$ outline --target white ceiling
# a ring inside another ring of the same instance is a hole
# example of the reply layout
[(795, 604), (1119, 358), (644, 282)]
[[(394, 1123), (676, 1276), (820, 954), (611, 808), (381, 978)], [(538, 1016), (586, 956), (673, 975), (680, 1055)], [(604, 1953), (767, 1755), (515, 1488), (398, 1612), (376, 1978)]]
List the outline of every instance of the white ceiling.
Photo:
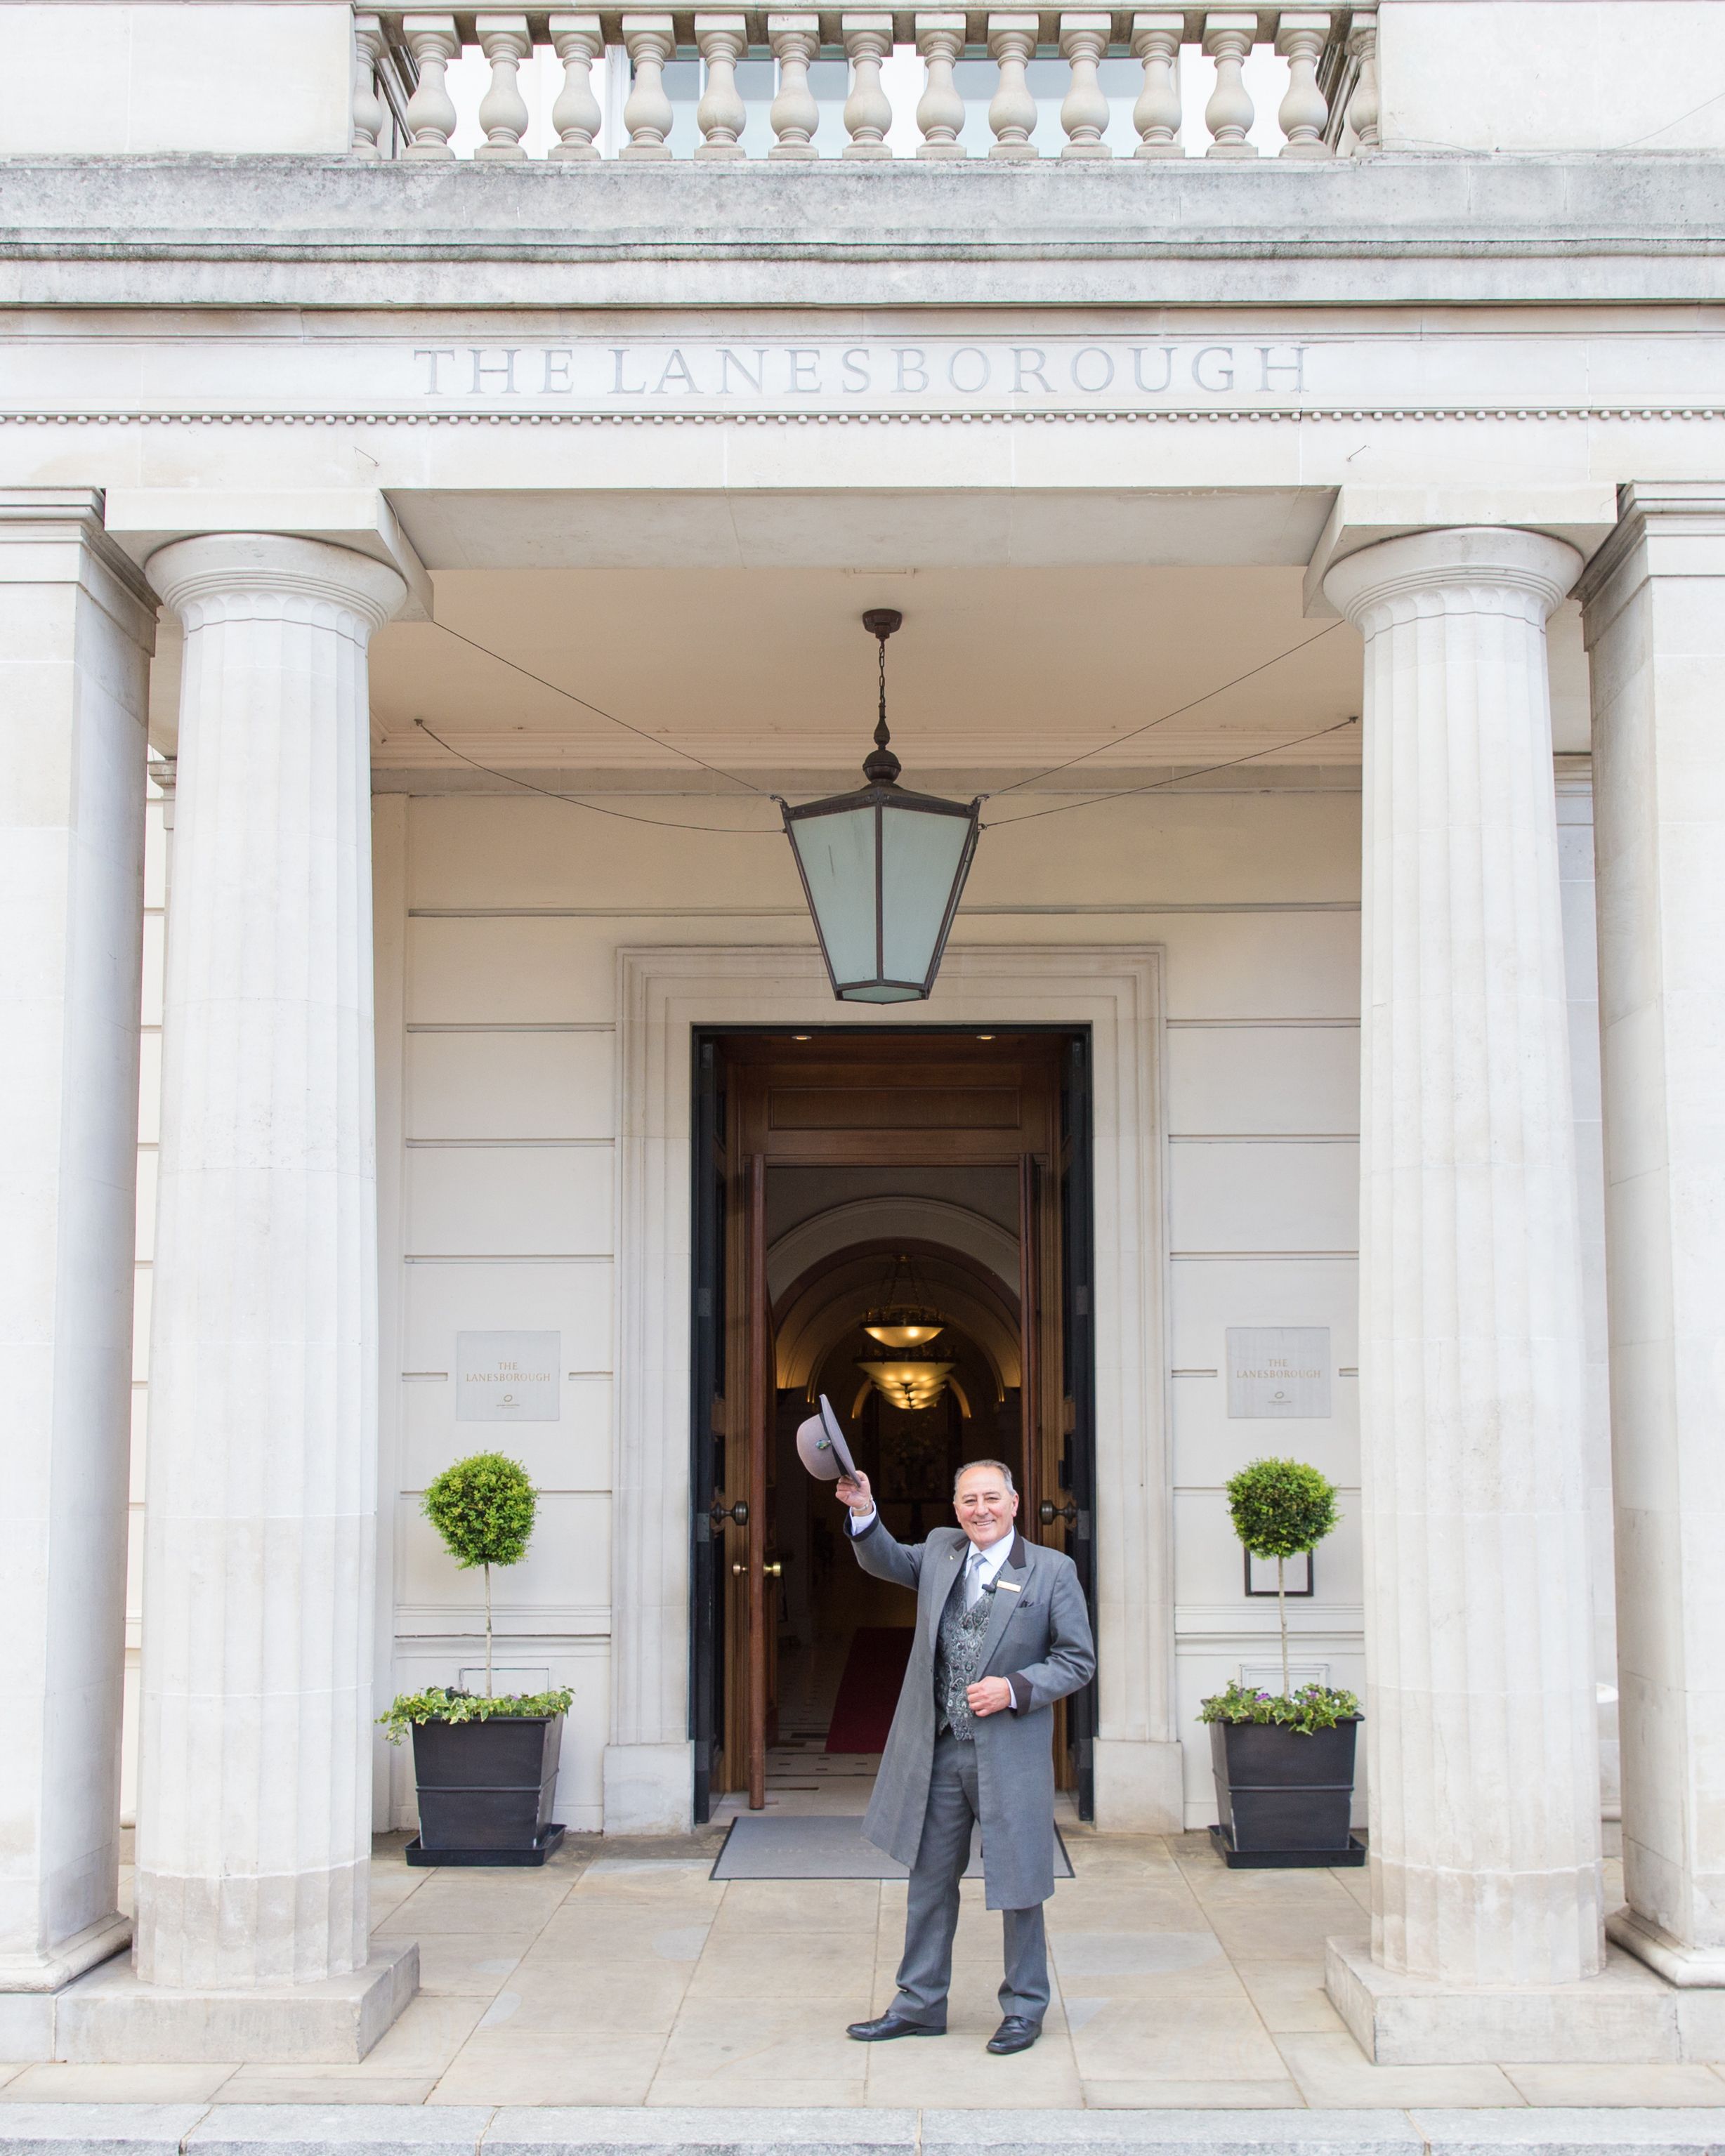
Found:
[(708, 789), (721, 785), (689, 757), (776, 784), (846, 783), (867, 752), (875, 718), (875, 644), (860, 624), (869, 607), (896, 607), (906, 622), (888, 648), (889, 714), (906, 783), (987, 786), (1092, 751), (1079, 779), (1250, 754), (1300, 762), (1357, 760), (1357, 729), (1303, 744), (1300, 739), (1358, 711), (1362, 647), (1352, 627), (1302, 617), (1299, 567), (1153, 567), (1098, 564), (1081, 567), (528, 568), (435, 571), (436, 623), (391, 624), (373, 643), (374, 760), (382, 767), (459, 767), (426, 739), (418, 720), (466, 755), (499, 769), (583, 773), (599, 784)]

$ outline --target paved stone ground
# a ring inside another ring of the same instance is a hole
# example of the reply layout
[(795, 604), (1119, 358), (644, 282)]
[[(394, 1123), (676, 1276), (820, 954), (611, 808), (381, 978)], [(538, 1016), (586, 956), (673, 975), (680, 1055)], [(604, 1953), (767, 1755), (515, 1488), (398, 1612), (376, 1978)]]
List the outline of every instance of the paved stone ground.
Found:
[(396, 1835), (380, 1840), (373, 1870), (378, 1932), (419, 1941), (423, 1992), (365, 2062), (357, 2066), (0, 2066), (0, 2109), (49, 2101), (172, 2105), (612, 2106), (866, 2108), (912, 2117), (928, 2106), (1064, 2113), (1089, 2111), (1676, 2106), (1715, 2111), (1701, 2145), (1725, 2149), (1725, 2070), (1705, 2065), (1379, 2068), (1364, 2060), (1321, 1989), (1324, 1938), (1368, 1935), (1361, 1871), (1227, 1871), (1199, 1834), (1163, 1840), (1102, 1836), (1067, 1827), (1076, 1878), (1060, 1883), (1049, 1912), (1056, 1995), (1043, 2041), (1028, 2055), (993, 2060), (982, 2049), (998, 2018), (999, 1925), (967, 1881), (947, 2038), (867, 2047), (847, 2041), (845, 2023), (886, 2006), (901, 1943), (905, 1890), (898, 1882), (711, 1882), (717, 1830), (671, 1845), (583, 1840), (542, 1871), (410, 1871)]

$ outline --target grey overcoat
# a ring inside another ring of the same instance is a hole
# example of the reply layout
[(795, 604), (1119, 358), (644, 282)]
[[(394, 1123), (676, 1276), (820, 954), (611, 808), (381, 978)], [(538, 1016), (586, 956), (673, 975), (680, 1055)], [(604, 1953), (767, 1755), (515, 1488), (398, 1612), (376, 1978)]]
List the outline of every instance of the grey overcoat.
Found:
[[(989, 1910), (1029, 1907), (1050, 1897), (1054, 1883), (1052, 1704), (1088, 1682), (1096, 1670), (1093, 1641), (1081, 1588), (1070, 1558), (1015, 1535), (999, 1574), (984, 1640), (979, 1675), (1011, 1677), (1020, 1708), (982, 1717), (976, 1725), (978, 1803), (983, 1835), (985, 1901)], [(940, 1618), (970, 1546), (957, 1527), (936, 1528), (921, 1546), (901, 1546), (884, 1527), (877, 1512), (869, 1528), (852, 1541), (865, 1570), (917, 1592), (916, 1623), (908, 1666), (864, 1827), (865, 1838), (907, 1866), (914, 1866), (921, 1843), (930, 1786), (935, 1735), (934, 1662)]]

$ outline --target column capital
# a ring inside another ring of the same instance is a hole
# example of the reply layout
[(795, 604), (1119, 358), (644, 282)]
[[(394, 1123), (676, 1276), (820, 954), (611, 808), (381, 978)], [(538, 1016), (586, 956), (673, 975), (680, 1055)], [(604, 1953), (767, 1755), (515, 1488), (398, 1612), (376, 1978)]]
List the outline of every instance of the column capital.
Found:
[[(105, 529), (105, 496), (102, 490), (81, 487), (0, 487), (0, 583), (83, 583), (147, 654), (153, 649), (157, 600), (136, 563), (119, 547)], [(57, 564), (41, 550), (56, 546), (70, 549)], [(100, 564), (92, 578), (90, 563)]]
[(1717, 576), (1725, 574), (1725, 481), (1655, 481), (1629, 482), (1618, 490), (1618, 522), (1586, 567), (1577, 591), (1584, 609), (1584, 635), (1590, 649), (1618, 608), (1650, 575)]
[(150, 583), (189, 629), (199, 625), (212, 608), (236, 599), (249, 602), (247, 612), (318, 604), (357, 617), (355, 632), (362, 641), (399, 610), (408, 594), (405, 581), (393, 568), (369, 557), (320, 541), (266, 533), (231, 532), (203, 535), (172, 542), (151, 555), (145, 567)]
[(1457, 526), (1423, 531), (1378, 542), (1337, 562), (1324, 577), (1323, 594), (1349, 621), (1368, 631), (1434, 598), (1445, 612), (1502, 611), (1491, 594), (1517, 601), (1514, 609), (1542, 624), (1569, 590), (1582, 568), (1582, 556), (1566, 542), (1516, 527)]

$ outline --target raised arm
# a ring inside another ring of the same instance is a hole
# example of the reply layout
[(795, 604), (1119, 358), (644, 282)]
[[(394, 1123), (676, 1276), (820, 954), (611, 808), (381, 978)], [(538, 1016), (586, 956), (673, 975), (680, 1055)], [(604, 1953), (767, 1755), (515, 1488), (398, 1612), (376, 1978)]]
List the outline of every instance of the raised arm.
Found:
[(870, 1573), (915, 1590), (918, 1583), (923, 1550), (921, 1545), (908, 1547), (898, 1544), (879, 1517), (867, 1476), (860, 1470), (855, 1477), (840, 1477), (834, 1493), (848, 1509), (847, 1533), (860, 1567)]

